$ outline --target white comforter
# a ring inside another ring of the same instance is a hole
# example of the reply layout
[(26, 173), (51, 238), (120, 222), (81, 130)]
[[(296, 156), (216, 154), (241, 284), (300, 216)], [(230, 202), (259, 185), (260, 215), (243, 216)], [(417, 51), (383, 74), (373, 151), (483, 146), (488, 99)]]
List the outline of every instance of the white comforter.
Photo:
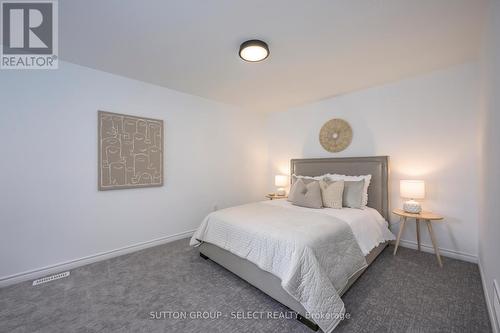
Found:
[(325, 214), (341, 219), (349, 225), (357, 241), (360, 248), (365, 256), (374, 248), (385, 241), (394, 240), (394, 236), (388, 228), (388, 223), (377, 210), (369, 207), (365, 207), (362, 209), (344, 208), (340, 209), (327, 208), (319, 209), (313, 209), (301, 207), (293, 205), (287, 200), (273, 200), (269, 201), (266, 201), (267, 204), (286, 207), (296, 210), (314, 212)]
[[(281, 279), (282, 287), (304, 307), (324, 332), (331, 332), (340, 321), (344, 312), (344, 305), (337, 292), (346, 286), (348, 279), (366, 266), (364, 255), (380, 242), (393, 237), (388, 230), (384, 232), (374, 213), (369, 210), (343, 210), (323, 209), (317, 210), (295, 207), (284, 200), (262, 202), (229, 208), (209, 214), (192, 237), (190, 244), (196, 246), (202, 241), (208, 242), (218, 246), (252, 262), (262, 269), (273, 274)], [(360, 232), (363, 223), (370, 226), (365, 229), (372, 229), (366, 233)], [(375, 237), (367, 236), (375, 231)]]

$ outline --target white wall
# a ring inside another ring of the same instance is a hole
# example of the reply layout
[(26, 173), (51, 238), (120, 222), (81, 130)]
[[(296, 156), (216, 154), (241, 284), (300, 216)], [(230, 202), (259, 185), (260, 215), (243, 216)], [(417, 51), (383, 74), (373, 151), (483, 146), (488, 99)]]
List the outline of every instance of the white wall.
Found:
[[(467, 64), (443, 70), (350, 94), (332, 98), (271, 115), (268, 124), (269, 138), (270, 173), (288, 173), (290, 158), (390, 155), (391, 183), (390, 198), (392, 207), (399, 207), (403, 204), (399, 196), (399, 180), (409, 178), (426, 180), (427, 197), (423, 204), (424, 209), (442, 213), (446, 218), (444, 223), (434, 225), (439, 245), (449, 255), (472, 261), (476, 260), (477, 251), (478, 195), (478, 176), (479, 154), (477, 150), (479, 94), (479, 71), (477, 64)], [(354, 134), (353, 143), (344, 151), (337, 154), (328, 153), (321, 146), (318, 139), (319, 129), (330, 118), (343, 118), (351, 124)], [(402, 239), (409, 241), (416, 241), (415, 225), (412, 221), (406, 229)], [(422, 230), (424, 244), (432, 246), (426, 230)], [(394, 225), (394, 233), (399, 227)]]
[(483, 71), (484, 75), (483, 95), (484, 109), (482, 116), (482, 136), (481, 140), (483, 157), (482, 171), (480, 217), (479, 232), (479, 261), (485, 290), (495, 332), (499, 332), (500, 318), (495, 319), (492, 311), (494, 298), (493, 283), (495, 278), (500, 288), (500, 212), (499, 208), (500, 188), (500, 58), (500, 0), (492, 0), (484, 43)]
[[(198, 226), (204, 216), (217, 204), (219, 208), (261, 199), (266, 190), (267, 147), (260, 129), (263, 122), (262, 116), (246, 114), (235, 108), (156, 86), (62, 62), (61, 69), (53, 71), (1, 71), (0, 76), (0, 138), (2, 142), (2, 162), (0, 168), (0, 280), (16, 274), (192, 230)], [(98, 192), (97, 187), (97, 109), (161, 119), (165, 120), (165, 183), (164, 187)]]

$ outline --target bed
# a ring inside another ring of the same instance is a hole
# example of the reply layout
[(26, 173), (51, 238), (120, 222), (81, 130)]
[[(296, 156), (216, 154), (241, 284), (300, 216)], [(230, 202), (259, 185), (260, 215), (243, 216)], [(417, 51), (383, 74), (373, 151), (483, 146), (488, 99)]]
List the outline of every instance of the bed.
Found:
[[(388, 242), (394, 238), (387, 228), (388, 213), (388, 156), (371, 157), (330, 158), (314, 159), (291, 159), (291, 174), (314, 177), (330, 173), (350, 175), (372, 175), (368, 193), (368, 203), (365, 209), (325, 209), (318, 210), (294, 206), (286, 200), (276, 200), (234, 207), (219, 212), (217, 216), (207, 217), (191, 240), (191, 245), (197, 246), (203, 258), (212, 260), (240, 277), (297, 313), (297, 319), (314, 330), (320, 328), (327, 333), (333, 330), (341, 319), (324, 318), (311, 316), (311, 312), (321, 312), (331, 308), (339, 313), (344, 311), (340, 298), (384, 249)], [(337, 238), (324, 239), (320, 251), (316, 250), (310, 256), (308, 243), (297, 236), (298, 233), (310, 233), (315, 236), (310, 238), (318, 242), (318, 232), (324, 229), (327, 234), (331, 227)], [(335, 292), (328, 293), (329, 281), (325, 281), (324, 271), (333, 271), (339, 278), (332, 278), (331, 283)], [(344, 270), (322, 268), (329, 257)], [(240, 233), (239, 226), (250, 226), (246, 232)], [(298, 266), (290, 273), (287, 265)], [(286, 241), (272, 243), (276, 238), (281, 238)], [(284, 260), (291, 251), (295, 254)], [(323, 248), (325, 253), (331, 253), (322, 258)], [(264, 230), (262, 235), (258, 235), (260, 230)], [(302, 225), (307, 223), (307, 230)], [(315, 227), (318, 231), (314, 235)]]

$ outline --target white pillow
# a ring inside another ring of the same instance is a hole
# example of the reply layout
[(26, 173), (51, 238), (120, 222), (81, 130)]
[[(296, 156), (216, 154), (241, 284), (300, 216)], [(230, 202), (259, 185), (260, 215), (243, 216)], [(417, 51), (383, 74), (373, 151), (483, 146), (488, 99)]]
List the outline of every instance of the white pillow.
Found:
[(342, 180), (347, 181), (354, 181), (365, 180), (364, 185), (363, 193), (362, 204), (363, 207), (367, 205), (368, 201), (368, 188), (370, 184), (371, 179), (371, 175), (350, 176), (338, 174), (327, 174), (326, 177), (331, 180), (334, 181)]
[(329, 175), (327, 174), (319, 176), (312, 177), (310, 176), (304, 176), (293, 174), (292, 177), (292, 182), (294, 182), (299, 179), (308, 180), (314, 180), (318, 181), (322, 180)]

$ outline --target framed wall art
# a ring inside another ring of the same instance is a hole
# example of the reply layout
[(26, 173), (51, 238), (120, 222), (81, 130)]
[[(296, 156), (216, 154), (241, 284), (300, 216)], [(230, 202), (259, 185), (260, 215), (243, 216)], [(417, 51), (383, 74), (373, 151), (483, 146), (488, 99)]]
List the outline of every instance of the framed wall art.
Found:
[(164, 164), (163, 153), (164, 133), (163, 120), (121, 114), (102, 111), (98, 111), (98, 187), (99, 191), (158, 186), (163, 186), (164, 180)]

